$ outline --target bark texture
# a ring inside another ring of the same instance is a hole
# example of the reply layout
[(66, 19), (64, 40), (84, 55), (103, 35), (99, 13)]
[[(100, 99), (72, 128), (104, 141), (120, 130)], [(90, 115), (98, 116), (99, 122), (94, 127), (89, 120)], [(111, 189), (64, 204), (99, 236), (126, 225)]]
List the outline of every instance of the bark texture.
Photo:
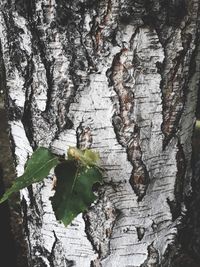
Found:
[(195, 113), (200, 67), (200, 41), (199, 0), (167, 0), (136, 0), (0, 0), (0, 30), (1, 52), (5, 68), (1, 75), (6, 80), (5, 93), (6, 104), (9, 114), (10, 131), (18, 176), (22, 173), (26, 160), (37, 146), (49, 147), (58, 154), (65, 154), (68, 146), (90, 147), (100, 152), (102, 167), (106, 168), (104, 184), (99, 190), (99, 200), (83, 215), (79, 215), (67, 229), (55, 219), (49, 199), (51, 194), (51, 175), (45, 181), (21, 192), (22, 204), (26, 234), (29, 247), (29, 266), (53, 266), (114, 267), (119, 266), (142, 267), (173, 266), (174, 259), (180, 255), (181, 245), (177, 237), (186, 212), (185, 199), (192, 193), (191, 140), (195, 117)]

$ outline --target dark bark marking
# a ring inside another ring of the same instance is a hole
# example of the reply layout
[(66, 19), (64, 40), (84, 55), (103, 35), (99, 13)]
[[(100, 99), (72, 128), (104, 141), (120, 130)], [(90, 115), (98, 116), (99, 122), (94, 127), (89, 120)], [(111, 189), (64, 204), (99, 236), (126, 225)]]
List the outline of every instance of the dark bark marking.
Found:
[(141, 201), (144, 196), (145, 196), (146, 192), (149, 182), (149, 174), (147, 170), (145, 165), (142, 160), (142, 153), (139, 145), (139, 136), (135, 136), (132, 142), (129, 147), (128, 154), (128, 159), (129, 159), (133, 166), (133, 168), (131, 176), (129, 180), (130, 183), (134, 191), (138, 197), (138, 201)]
[(4, 104), (6, 108), (8, 104), (8, 102), (7, 104), (8, 93), (6, 89), (6, 74), (5, 65), (3, 57), (2, 47), (1, 40), (0, 41), (0, 90), (2, 94), (3, 92), (4, 100)]
[(160, 266), (165, 267), (189, 267), (187, 266), (194, 267), (199, 267), (199, 260), (196, 260), (191, 254), (186, 251), (181, 249), (180, 245), (176, 244), (178, 243), (176, 241), (174, 244), (170, 244), (167, 248), (164, 255), (163, 254), (162, 260)]
[(176, 181), (174, 191), (176, 206), (176, 211), (173, 217), (174, 221), (179, 216), (181, 215), (181, 207), (183, 200), (184, 179), (185, 178), (186, 170), (186, 161), (184, 153), (183, 146), (178, 141), (177, 147), (178, 149), (176, 157), (177, 165), (177, 170)]
[[(59, 253), (58, 255), (60, 255), (59, 250), (60, 250), (60, 244), (59, 244), (60, 242), (57, 237), (55, 231), (53, 231), (54, 237), (55, 239), (51, 249), (51, 251), (48, 257), (47, 257), (51, 267), (57, 267), (57, 263), (55, 262), (56, 256), (57, 258), (57, 253)], [(62, 264), (66, 263), (66, 267), (70, 267), (75, 266), (75, 265), (74, 261), (66, 259), (67, 258), (63, 258), (62, 260)]]
[(22, 118), (23, 114), (23, 110), (22, 108), (17, 106), (15, 103), (15, 101), (14, 101), (9, 97), (11, 96), (7, 96), (7, 100), (9, 103), (8, 117), (10, 121), (16, 120), (20, 120)]
[(153, 220), (152, 226), (151, 224), (151, 227), (153, 231), (157, 231), (158, 227), (158, 223), (157, 225)]
[(73, 22), (76, 18), (77, 14), (76, 16), (77, 6), (76, 8), (76, 12), (74, 9), (73, 11), (73, 6), (72, 1), (67, 0), (69, 1), (56, 0), (56, 10), (57, 14), (56, 19), (57, 17), (57, 23), (60, 25), (65, 27), (69, 25), (68, 24)]
[[(46, 109), (44, 113), (47, 113), (48, 111), (51, 107), (53, 100), (52, 102), (53, 82), (53, 71), (54, 69), (53, 62), (54, 64), (53, 60), (50, 61), (47, 56), (48, 55), (47, 48), (45, 45), (44, 36), (45, 35), (44, 30), (38, 29), (38, 26), (42, 26), (42, 24), (41, 22), (33, 20), (34, 21), (29, 21), (30, 29), (32, 36), (33, 41), (32, 44), (32, 50), (35, 55), (39, 54), (42, 62), (45, 68), (46, 74), (47, 86), (48, 84), (47, 92), (47, 96)], [(32, 16), (36, 16), (37, 15), (32, 13)]]
[(148, 247), (148, 256), (144, 263), (139, 266), (142, 267), (158, 267), (159, 265), (159, 253), (157, 249), (153, 246), (153, 241)]
[(167, 204), (169, 205), (170, 211), (172, 215), (172, 221), (176, 221), (174, 220), (177, 219), (179, 217), (180, 213), (180, 209), (177, 205), (176, 201), (174, 200), (170, 200), (168, 197), (167, 200)]
[(25, 87), (27, 88), (26, 90), (25, 97), (26, 101), (25, 99), (24, 110), (23, 115), (21, 119), (23, 125), (26, 133), (26, 135), (32, 147), (35, 148), (36, 145), (34, 141), (34, 129), (32, 119), (32, 108), (33, 94), (34, 96), (33, 90), (31, 85), (32, 81), (33, 66), (33, 62), (32, 61), (27, 69), (27, 75), (26, 81), (28, 81), (31, 83), (26, 83)]
[[(185, 57), (188, 51), (190, 45), (191, 39), (189, 35), (189, 40), (187, 47), (181, 51), (177, 57), (172, 60), (173, 66), (168, 74), (167, 78), (163, 76), (167, 76), (166, 75), (165, 71), (163, 72), (161, 85), (163, 97), (163, 119), (162, 130), (165, 136), (163, 143), (163, 149), (167, 146), (173, 136), (177, 133), (178, 129), (179, 122), (181, 117), (185, 102), (185, 97), (186, 91), (188, 84), (188, 80), (184, 80), (183, 73), (185, 62)], [(163, 65), (167, 68), (166, 62), (164, 61)], [(180, 86), (174, 86), (177, 82)]]
[[(42, 240), (37, 240), (39, 241), (37, 246), (32, 247), (31, 255), (32, 253), (31, 258), (31, 265), (29, 266), (33, 267), (32, 266), (46, 267), (48, 266), (44, 260), (43, 257), (47, 259), (48, 259), (49, 255), (50, 254), (48, 250), (47, 250), (43, 247), (42, 246)], [(36, 257), (35, 258), (35, 253), (38, 256)], [(55, 267), (53, 266), (50, 264), (51, 267)], [(41, 243), (41, 244), (40, 246), (39, 243)]]
[[(25, 81), (24, 88), (26, 96), (26, 100), (24, 110), (17, 108), (14, 102), (8, 96), (9, 116), (10, 120), (17, 120), (21, 119), (25, 129), (26, 133), (31, 145), (34, 147), (36, 142), (33, 142), (35, 125), (36, 120), (34, 121), (35, 114), (37, 114), (37, 118), (39, 113), (35, 105), (34, 98), (34, 94), (31, 87), (32, 81), (33, 83), (32, 77), (34, 69), (32, 58), (32, 56), (29, 58), (25, 51), (20, 48), (20, 43), (18, 35), (21, 33), (22, 29), (15, 25), (12, 13), (13, 9), (11, 8), (4, 13), (4, 18), (5, 24), (8, 29), (7, 33), (9, 33), (7, 37), (10, 45), (9, 50), (10, 61), (12, 64), (14, 70), (15, 66)], [(47, 77), (47, 81), (50, 89), (51, 87), (50, 76), (50, 70), (48, 66), (48, 61), (46, 58), (46, 52), (45, 45), (42, 40), (42, 36), (37, 29), (34, 19), (32, 22), (32, 17), (29, 17), (29, 28), (32, 34), (34, 40), (32, 44), (32, 49), (33, 53), (37, 54), (37, 49), (41, 57), (43, 63), (46, 69)], [(21, 63), (26, 61), (26, 66), (23, 68)], [(50, 97), (48, 93), (46, 94)], [(25, 115), (23, 116), (25, 110)]]
[(81, 149), (90, 148), (91, 148), (93, 140), (92, 136), (92, 132), (89, 126), (84, 127), (83, 121), (79, 126), (76, 131), (77, 141), (77, 147)]
[(96, 259), (90, 262), (90, 267), (101, 267), (102, 266), (100, 262), (99, 258)]
[(145, 7), (144, 4), (145, 1), (141, 0), (131, 1), (133, 0), (126, 0), (122, 2), (121, 3), (119, 14), (119, 20), (121, 24), (128, 25), (132, 24), (140, 26), (144, 23), (142, 23), (142, 18), (145, 10), (144, 7)]
[(171, 0), (167, 1), (163, 0), (164, 1), (144, 0), (145, 4), (144, 4), (146, 12), (143, 15), (143, 17), (144, 23), (149, 25), (156, 26), (165, 30), (164, 28), (167, 27), (172, 26), (176, 28), (180, 26), (180, 24), (188, 13), (188, 3), (184, 0), (179, 0), (175, 1)]
[(145, 228), (143, 227), (136, 227), (137, 235), (138, 237), (138, 241), (141, 241), (143, 239), (145, 232)]
[(11, 63), (14, 68), (15, 66), (17, 70), (22, 73), (22, 77), (24, 73), (23, 71), (22, 64), (22, 63), (27, 60), (28, 56), (25, 52), (25, 51), (20, 48), (20, 41), (18, 37), (18, 36), (23, 30), (16, 25), (13, 18), (13, 13), (12, 15), (13, 9), (11, 8), (6, 10), (6, 7), (4, 11), (2, 11), (2, 12), (6, 28), (7, 28), (7, 35), (9, 51), (9, 55), (11, 58), (10, 64)]
[[(44, 22), (40, 22), (38, 14), (36, 14), (34, 7), (28, 17), (28, 21), (29, 23), (28, 28), (32, 35), (32, 50), (34, 55), (39, 55), (43, 64), (45, 68), (46, 74), (46, 78), (48, 86), (47, 91), (47, 95), (46, 110), (42, 112), (36, 108), (35, 103), (34, 94), (32, 91), (31, 87), (33, 71), (34, 71), (32, 59), (27, 60), (27, 66), (25, 69), (26, 72), (24, 77), (26, 81), (27, 75), (31, 76), (29, 82), (25, 84), (26, 92), (25, 114), (27, 111), (27, 115), (24, 116), (22, 120), (26, 131), (27, 136), (32, 146), (34, 146), (33, 141), (34, 135), (38, 135), (34, 130), (42, 127), (51, 128), (52, 133), (54, 131), (55, 139), (62, 130), (71, 128), (73, 124), (67, 116), (70, 104), (75, 93), (71, 95), (67, 101), (62, 101), (63, 96), (68, 88), (68, 86), (64, 80), (61, 80), (58, 87), (57, 93), (60, 100), (56, 102), (54, 88), (54, 59), (50, 59), (48, 44), (54, 36), (53, 35), (53, 29), (57, 26), (54, 22), (49, 25), (49, 35), (47, 39), (45, 36), (45, 32), (41, 27)], [(44, 14), (49, 11), (48, 10), (50, 6), (42, 6)], [(19, 4), (22, 8), (24, 3), (20, 3)], [(26, 4), (32, 6), (30, 1)], [(21, 51), (18, 47), (14, 50)], [(23, 76), (23, 71), (21, 69), (20, 74), (21, 72)], [(14, 39), (18, 40), (16, 35)], [(78, 80), (76, 76), (74, 80)], [(57, 113), (61, 114), (57, 117)], [(8, 19), (8, 24), (11, 23)], [(27, 98), (29, 94), (30, 99)], [(47, 42), (47, 45), (44, 43)], [(16, 61), (14, 58), (14, 62)], [(55, 127), (51, 127), (54, 125)]]
[(178, 236), (178, 240), (181, 245), (182, 249), (183, 255), (186, 254), (186, 256), (192, 258), (196, 263), (195, 267), (199, 267), (200, 257), (200, 253), (199, 255), (200, 247), (200, 207), (199, 209), (200, 203), (200, 162), (198, 161), (194, 167), (192, 185), (192, 193), (189, 198), (188, 196), (185, 200), (185, 202), (187, 210), (185, 216), (183, 220), (183, 226), (180, 230), (179, 228)]
[(133, 166), (133, 170), (129, 181), (135, 193), (138, 197), (138, 201), (141, 201), (144, 196), (146, 192), (149, 181), (149, 175), (145, 165), (142, 160), (142, 152), (140, 146), (140, 131), (133, 118), (132, 117), (134, 106), (134, 94), (129, 86), (131, 78), (127, 71), (126, 64), (126, 54), (129, 50), (126, 48), (124, 48), (114, 57), (111, 69), (107, 71), (108, 78), (110, 79), (109, 85), (113, 87), (118, 97), (118, 101), (119, 101), (116, 105), (116, 111), (113, 117), (113, 125), (116, 135), (118, 141), (122, 146), (126, 148), (128, 161), (129, 160)]
[[(188, 65), (190, 73), (191, 61), (191, 44), (195, 38), (195, 33), (190, 33), (190, 28), (192, 23), (196, 23), (193, 17), (196, 12), (191, 4), (184, 0), (172, 1), (158, 1), (160, 2), (149, 0), (151, 1), (145, 1), (145, 5), (146, 11), (143, 17), (144, 24), (151, 25), (156, 31), (164, 50), (165, 56), (162, 66), (160, 64), (158, 71), (161, 75), (162, 79), (160, 86), (162, 91), (163, 107), (163, 118), (162, 131), (164, 135), (163, 146), (164, 150), (170, 141), (176, 134), (179, 129), (178, 128), (179, 122), (183, 111), (188, 85), (189, 79), (184, 77), (184, 70)], [(182, 44), (183, 48), (174, 58), (173, 55), (173, 38), (177, 38), (176, 32), (177, 28), (181, 30), (181, 38), (176, 40)], [(185, 20), (185, 27), (181, 26), (182, 20)], [(185, 16), (191, 17), (186, 22)]]
[(35, 8), (35, 1), (31, 0), (15, 0), (15, 7), (20, 16), (22, 16), (28, 19), (31, 19), (32, 17), (33, 12), (34, 14)]
[[(30, 70), (32, 67), (31, 61), (28, 56), (20, 47), (20, 42), (18, 36), (18, 34), (23, 30), (21, 29), (15, 25), (12, 15), (12, 9), (11, 9), (7, 12), (3, 12), (3, 16), (5, 24), (8, 30), (7, 31), (7, 35), (9, 46), (9, 55), (11, 60), (10, 61), (14, 69), (15, 66), (25, 80), (24, 89), (31, 81), (31, 72)], [(8, 116), (10, 121), (14, 120), (18, 120), (22, 119), (23, 113), (24, 112), (22, 108), (16, 106), (15, 101), (14, 101), (9, 97), (9, 93), (8, 90), (5, 94), (6, 99), (5, 99), (7, 106), (9, 106), (8, 112)], [(24, 70), (21, 66), (24, 61), (28, 62)], [(2, 61), (2, 68), (4, 68), (4, 64)], [(2, 50), (1, 53), (2, 55)]]
[(174, 191), (174, 196), (175, 196), (174, 200), (169, 200), (171, 199), (167, 198), (167, 202), (170, 208), (170, 209), (172, 216), (172, 221), (174, 221), (179, 217), (181, 216), (182, 205), (184, 198), (183, 194), (185, 193), (183, 192), (184, 186), (184, 182), (186, 171), (186, 162), (184, 153), (183, 148), (180, 142), (178, 140), (177, 149), (176, 159), (177, 165), (177, 171), (175, 184)]
[[(107, 198), (105, 194), (106, 190), (99, 189), (99, 199), (95, 206), (89, 208), (87, 213), (84, 213), (83, 216), (85, 223), (85, 231), (88, 239), (91, 243), (93, 247), (93, 248), (98, 254), (98, 259), (103, 259), (107, 257), (109, 255), (110, 251), (109, 247), (110, 239), (112, 234), (112, 230), (113, 228), (118, 215), (118, 212)], [(98, 223), (100, 219), (101, 223)]]
[(97, 16), (95, 16), (93, 21), (93, 25), (91, 29), (91, 35), (93, 42), (93, 47), (95, 52), (98, 53), (103, 48), (103, 44), (104, 40), (103, 31), (106, 26), (109, 22), (112, 11), (112, 0), (107, 0), (106, 5), (104, 8), (105, 10), (102, 19)]
[[(177, 250), (176, 245), (178, 244), (169, 244), (162, 258), (161, 265), (161, 266), (166, 267), (180, 267), (180, 266), (173, 265), (173, 261), (175, 257), (176, 254), (181, 253)], [(186, 267), (187, 266), (183, 266), (181, 267)]]

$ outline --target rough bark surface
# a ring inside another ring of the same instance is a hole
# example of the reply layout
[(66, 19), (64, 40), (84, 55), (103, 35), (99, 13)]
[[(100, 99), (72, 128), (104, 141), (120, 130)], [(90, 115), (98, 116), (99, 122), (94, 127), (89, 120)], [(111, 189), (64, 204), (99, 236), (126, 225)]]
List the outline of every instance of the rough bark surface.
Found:
[(184, 199), (192, 192), (191, 179), (191, 140), (195, 117), (195, 113), (200, 67), (200, 40), (199, 1), (127, 0), (0, 0), (0, 30), (1, 52), (5, 68), (5, 97), (9, 115), (10, 130), (18, 175), (22, 173), (27, 159), (37, 146), (49, 147), (58, 154), (65, 154), (68, 146), (90, 147), (100, 152), (102, 167), (106, 168), (104, 184), (99, 190), (99, 199), (84, 215), (80, 215), (66, 228), (56, 221), (49, 199), (51, 194), (51, 175), (45, 181), (21, 192), (22, 204), (27, 239), (29, 246), (29, 266), (55, 266), (112, 267), (120, 266), (139, 267), (173, 266), (173, 259), (180, 248), (177, 235), (186, 211)]

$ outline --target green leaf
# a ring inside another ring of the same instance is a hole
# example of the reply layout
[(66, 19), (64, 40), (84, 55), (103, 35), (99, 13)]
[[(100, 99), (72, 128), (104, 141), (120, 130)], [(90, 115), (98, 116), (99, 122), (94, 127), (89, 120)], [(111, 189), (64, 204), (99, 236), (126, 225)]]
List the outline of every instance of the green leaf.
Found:
[(81, 166), (74, 160), (68, 160), (58, 165), (55, 169), (55, 174), (57, 178), (57, 182), (55, 195), (51, 199), (53, 209), (57, 219), (58, 220), (63, 222), (66, 227), (79, 213), (80, 213), (86, 210), (96, 198), (92, 190), (93, 185), (97, 182), (102, 182), (102, 174), (98, 167), (93, 166), (91, 167)]
[(18, 191), (26, 187), (27, 187), (33, 183), (39, 182), (43, 180), (49, 173), (50, 170), (59, 163), (58, 158), (56, 156), (49, 152), (49, 150), (43, 147), (39, 147), (32, 155), (30, 159), (27, 161), (26, 168), (24, 174), (16, 179), (13, 184), (11, 188), (6, 191), (0, 200), (0, 204), (1, 203), (8, 199), (13, 193)]
[(69, 160), (76, 160), (80, 161), (83, 165), (92, 166), (98, 166), (98, 162), (100, 161), (99, 153), (97, 152), (92, 151), (91, 149), (87, 149), (81, 150), (74, 147), (69, 147), (67, 154)]

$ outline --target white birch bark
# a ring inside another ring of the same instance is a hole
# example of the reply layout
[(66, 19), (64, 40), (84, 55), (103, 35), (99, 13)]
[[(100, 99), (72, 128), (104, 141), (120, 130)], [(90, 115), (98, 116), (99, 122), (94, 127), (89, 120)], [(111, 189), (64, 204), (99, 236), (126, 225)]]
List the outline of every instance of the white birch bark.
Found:
[(0, 36), (2, 56), (4, 61), (6, 85), (5, 92), (13, 148), (15, 154), (17, 175), (22, 174), (26, 160), (37, 146), (49, 147), (58, 154), (65, 154), (69, 146), (90, 147), (100, 152), (101, 164), (105, 169), (104, 185), (100, 188), (98, 201), (92, 205), (87, 213), (81, 214), (66, 228), (56, 220), (50, 203), (52, 176), (47, 177), (45, 181), (21, 192), (22, 206), (27, 240), (29, 248), (29, 266), (87, 266), (117, 267), (173, 266), (173, 260), (180, 246), (177, 239), (179, 227), (186, 212), (184, 200), (191, 192), (191, 140), (194, 123), (200, 64), (199, 33), (199, 0), (183, 1), (170, 1), (165, 5), (160, 0), (150, 1), (110, 0), (98, 1), (77, 0), (71, 1), (57, 0), (2, 0), (0, 4)]

